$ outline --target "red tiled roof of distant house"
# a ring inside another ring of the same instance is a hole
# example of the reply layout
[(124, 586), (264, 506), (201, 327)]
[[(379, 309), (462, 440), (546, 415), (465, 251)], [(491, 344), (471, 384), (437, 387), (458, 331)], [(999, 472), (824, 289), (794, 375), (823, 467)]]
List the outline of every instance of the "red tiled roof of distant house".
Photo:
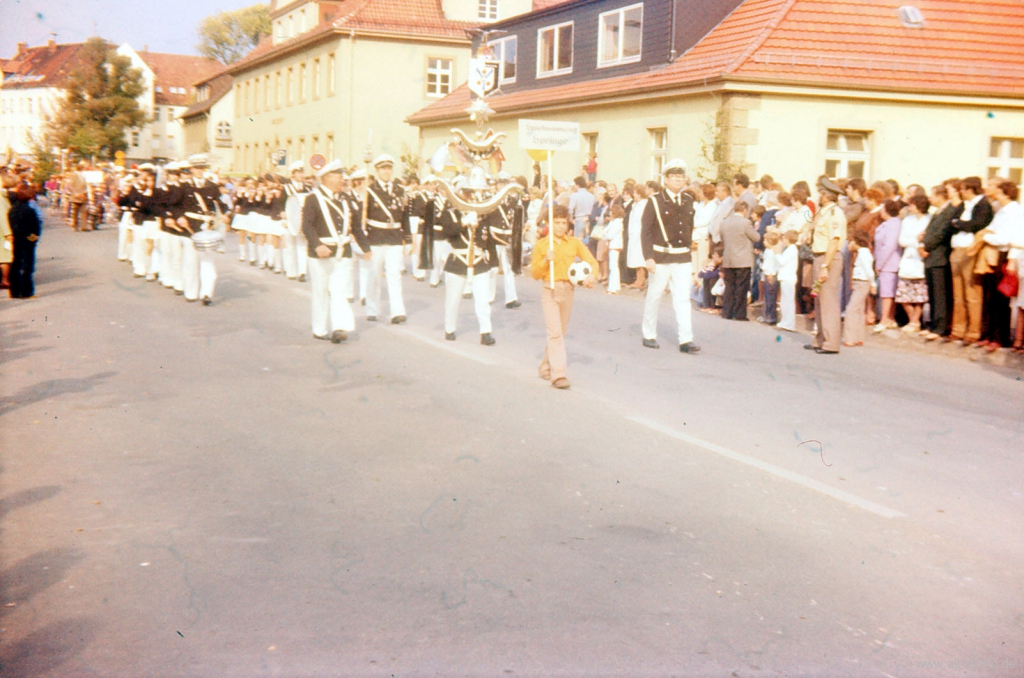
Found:
[(270, 38), (266, 38), (251, 52), (230, 67), (231, 73), (237, 73), (256, 63), (272, 59), (276, 56), (325, 39), (334, 34), (345, 35), (351, 30), (360, 33), (378, 33), (409, 37), (452, 39), (469, 42), (466, 31), (478, 25), (477, 23), (450, 20), (445, 17), (441, 0), (345, 0), (332, 9), (332, 18), (303, 33), (274, 45)]
[(38, 47), (30, 47), (21, 51), (5, 63), (3, 68), (4, 76), (3, 89), (19, 89), (41, 87), (64, 87), (68, 75), (78, 63), (78, 52), (84, 47), (84, 43), (56, 44), (52, 42)]
[(159, 53), (140, 51), (138, 55), (154, 73), (154, 102), (158, 105), (188, 106), (192, 99), (192, 83), (214, 74), (223, 69), (223, 65), (212, 59), (196, 56)]
[(196, 102), (190, 105), (188, 109), (178, 117), (185, 119), (207, 112), (231, 90), (233, 79), (231, 75), (225, 72), (221, 73), (212, 78), (207, 78), (195, 83), (196, 88), (202, 85), (208, 85), (210, 89), (208, 96), (202, 101)]
[[(617, 96), (657, 96), (658, 92), (724, 81), (739, 81), (881, 91), (1007, 97), (1024, 96), (1024, 16), (1020, 0), (915, 0), (925, 19), (923, 28), (903, 27), (896, 10), (908, 0), (866, 0), (852, 4), (829, 0), (747, 0), (690, 50), (665, 68), (641, 74), (514, 92), (489, 98), (488, 103), (498, 116), (570, 104), (583, 105)], [(413, 125), (461, 118), (471, 99), (464, 86), (408, 118)]]

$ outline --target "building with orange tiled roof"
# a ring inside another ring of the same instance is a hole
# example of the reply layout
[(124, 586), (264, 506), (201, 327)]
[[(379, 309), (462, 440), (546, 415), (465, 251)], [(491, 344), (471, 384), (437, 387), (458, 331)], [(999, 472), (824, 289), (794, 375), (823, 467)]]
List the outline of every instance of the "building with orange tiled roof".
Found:
[(158, 161), (184, 158), (186, 154), (184, 124), (179, 118), (195, 100), (194, 83), (223, 70), (223, 65), (216, 61), (204, 57), (150, 52), (144, 47), (138, 52), (126, 43), (117, 48), (118, 53), (129, 58), (133, 66), (142, 72), (144, 91), (138, 101), (151, 120), (140, 130), (130, 134), (129, 147), (126, 156), (131, 162)]
[[(835, 177), (893, 178), (930, 185), (952, 175), (1008, 176), (1020, 184), (1024, 163), (1024, 5), (1017, 0), (688, 0), (573, 0), (493, 25), (507, 33), (503, 40), (517, 42), (511, 78), (503, 78), (500, 93), (488, 98), (494, 130), (507, 133), (508, 170), (528, 175), (530, 160), (516, 149), (519, 118), (579, 121), (584, 141), (578, 153), (556, 154), (556, 174), (577, 175), (589, 152), (598, 152), (599, 176), (611, 180), (656, 177), (666, 158), (681, 157), (707, 177), (717, 173), (716, 159), (754, 175), (767, 172), (786, 185), (825, 173)], [(421, 129), (421, 150), (425, 156), (447, 140), (452, 124), (465, 124), (470, 95), (464, 86), (409, 117)]]
[(236, 169), (248, 172), (267, 171), (273, 163), (286, 164), (320, 154), (351, 164), (363, 163), (365, 153), (387, 153), (397, 158), (417, 148), (417, 130), (405, 122), (406, 117), (450, 92), (456, 82), (467, 77), (470, 48), (469, 30), (479, 25), (496, 22), (534, 8), (534, 0), (270, 0), (272, 36), (228, 70), (233, 77), (234, 117), (233, 133)]
[(180, 116), (184, 129), (185, 156), (200, 153), (206, 153), (212, 167), (230, 171), (234, 169), (234, 147), (232, 131), (234, 119), (234, 98), (231, 94), (233, 81), (232, 76), (224, 69), (219, 72), (198, 81), (194, 84), (195, 100)]
[(64, 90), (66, 78), (78, 62), (78, 54), (85, 43), (59, 44), (50, 39), (47, 44), (31, 48), (25, 43), (19, 43), (16, 54), (10, 59), (4, 61), (2, 66), (3, 78), (0, 84), (0, 154), (6, 155), (8, 151), (29, 157), (32, 153), (33, 139), (39, 139), (46, 119), (57, 107)]

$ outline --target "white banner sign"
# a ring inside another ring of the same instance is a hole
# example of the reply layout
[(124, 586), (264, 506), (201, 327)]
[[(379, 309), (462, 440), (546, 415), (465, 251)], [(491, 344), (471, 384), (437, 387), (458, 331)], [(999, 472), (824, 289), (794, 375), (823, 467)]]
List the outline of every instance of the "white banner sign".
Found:
[(522, 149), (555, 151), (564, 150), (579, 151), (581, 140), (579, 123), (519, 119), (519, 145)]

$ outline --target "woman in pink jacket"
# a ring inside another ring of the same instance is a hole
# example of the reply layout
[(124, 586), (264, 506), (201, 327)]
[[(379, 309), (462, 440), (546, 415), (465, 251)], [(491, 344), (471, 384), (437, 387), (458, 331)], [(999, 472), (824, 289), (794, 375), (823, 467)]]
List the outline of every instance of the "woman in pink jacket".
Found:
[(876, 229), (874, 236), (874, 253), (876, 269), (878, 276), (878, 296), (881, 300), (881, 318), (873, 330), (877, 333), (897, 327), (894, 302), (898, 284), (898, 271), (903, 249), (899, 245), (899, 238), (901, 227), (901, 221), (899, 217), (900, 207), (898, 203), (890, 199), (883, 204), (881, 214), (883, 220)]

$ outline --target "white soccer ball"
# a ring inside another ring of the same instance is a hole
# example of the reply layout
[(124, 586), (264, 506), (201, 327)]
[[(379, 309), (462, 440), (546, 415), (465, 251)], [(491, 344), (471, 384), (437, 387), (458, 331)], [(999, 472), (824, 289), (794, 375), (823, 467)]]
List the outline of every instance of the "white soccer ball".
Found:
[(571, 282), (575, 285), (582, 285), (585, 280), (592, 272), (592, 268), (589, 263), (582, 261), (576, 261), (569, 266), (568, 271), (568, 276)]

